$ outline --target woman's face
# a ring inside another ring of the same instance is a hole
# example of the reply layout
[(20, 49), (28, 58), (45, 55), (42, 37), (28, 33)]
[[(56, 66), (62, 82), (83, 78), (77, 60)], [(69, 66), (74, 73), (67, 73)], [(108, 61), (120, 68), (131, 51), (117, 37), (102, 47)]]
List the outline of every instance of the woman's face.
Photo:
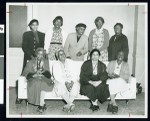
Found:
[(60, 28), (62, 24), (62, 21), (59, 19), (57, 19), (54, 24), (54, 25), (56, 28)]
[(99, 19), (96, 23), (96, 25), (97, 29), (101, 29), (102, 25), (103, 27), (103, 22), (100, 20)]
[(122, 34), (122, 28), (118, 25), (116, 25), (114, 29), (115, 33), (119, 35), (121, 32)]
[(77, 27), (76, 31), (77, 29), (77, 32), (80, 36), (84, 34), (85, 30), (85, 28), (83, 27)]
[(64, 52), (65, 51), (59, 51), (58, 53), (58, 57), (61, 62), (65, 62), (66, 56)]
[(98, 61), (99, 59), (99, 54), (96, 50), (94, 53), (93, 51), (92, 58), (93, 61)]
[(124, 57), (124, 53), (123, 52), (119, 52), (117, 58), (118, 61), (123, 61)]
[(30, 26), (31, 30), (36, 31), (38, 30), (38, 23), (37, 22), (33, 22)]
[(37, 58), (40, 60), (44, 58), (44, 52), (43, 51), (39, 51), (37, 55)]

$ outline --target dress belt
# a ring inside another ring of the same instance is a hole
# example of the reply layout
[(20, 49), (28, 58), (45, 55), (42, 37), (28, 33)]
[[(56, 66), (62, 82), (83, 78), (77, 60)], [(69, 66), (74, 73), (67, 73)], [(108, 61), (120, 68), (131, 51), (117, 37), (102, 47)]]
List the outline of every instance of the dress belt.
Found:
[(52, 42), (49, 44), (60, 44), (61, 45), (63, 43), (57, 42)]

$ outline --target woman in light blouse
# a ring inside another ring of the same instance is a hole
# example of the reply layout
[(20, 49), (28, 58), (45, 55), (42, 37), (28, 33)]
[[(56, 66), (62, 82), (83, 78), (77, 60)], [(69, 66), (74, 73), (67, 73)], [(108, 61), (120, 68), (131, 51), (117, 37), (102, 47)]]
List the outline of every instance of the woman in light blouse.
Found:
[(108, 61), (108, 53), (107, 48), (109, 45), (109, 33), (107, 29), (103, 28), (104, 20), (102, 17), (97, 17), (95, 20), (95, 22), (96, 28), (91, 31), (89, 35), (89, 38), (88, 49), (90, 53), (92, 50), (93, 49), (98, 49), (100, 51), (101, 55), (99, 59), (101, 60), (99, 61), (105, 62), (103, 61)]

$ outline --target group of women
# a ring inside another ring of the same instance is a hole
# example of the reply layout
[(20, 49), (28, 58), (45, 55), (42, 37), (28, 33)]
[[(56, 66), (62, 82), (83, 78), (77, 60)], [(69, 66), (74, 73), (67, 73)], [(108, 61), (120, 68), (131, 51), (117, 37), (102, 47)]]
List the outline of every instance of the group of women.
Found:
[[(78, 56), (84, 56), (85, 53), (89, 53), (89, 59), (82, 64), (80, 75), (80, 94), (85, 95), (91, 100), (91, 104), (90, 109), (94, 111), (100, 109), (97, 103), (98, 99), (102, 104), (109, 96), (111, 99), (107, 109), (108, 112), (117, 113), (118, 111), (118, 107), (115, 101), (116, 94), (126, 90), (128, 80), (130, 75), (129, 70), (128, 64), (127, 64), (129, 48), (128, 47), (128, 40), (126, 36), (122, 33), (123, 25), (120, 23), (116, 23), (114, 27), (115, 35), (109, 39), (109, 34), (108, 30), (103, 28), (104, 20), (102, 17), (96, 17), (95, 22), (96, 28), (91, 31), (88, 38), (84, 33), (86, 28), (86, 24), (80, 23), (76, 26), (76, 33), (77, 34), (73, 34), (72, 38), (65, 43), (65, 38), (66, 38), (65, 34), (61, 28), (63, 24), (63, 19), (61, 16), (57, 16), (53, 21), (54, 27), (48, 30), (47, 34), (42, 33), (37, 30), (39, 24), (38, 20), (34, 19), (30, 21), (29, 26), (31, 30), (24, 33), (23, 36), (22, 48), (24, 52), (24, 62), (23, 66), (22, 75), (25, 76), (28, 81), (28, 102), (35, 105), (39, 105), (42, 103), (40, 100), (42, 90), (47, 91), (52, 91), (53, 89), (52, 78), (51, 80), (52, 74), (49, 70), (48, 60), (57, 60), (58, 56), (57, 54), (59, 50), (70, 50), (65, 48), (69, 41), (73, 40), (75, 35), (77, 36), (75, 38), (77, 42), (81, 41), (82, 36), (84, 36), (85, 40), (82, 40), (85, 44), (79, 44), (84, 46), (79, 48), (81, 49), (75, 51), (77, 55), (72, 58), (71, 52), (69, 58), (73, 60), (78, 60), (83, 61), (83, 58), (79, 58)], [(42, 110), (47, 109), (45, 104), (41, 109), (40, 105), (37, 109)], [(109, 63), (107, 67), (102, 63), (109, 60)], [(15, 103), (21, 103), (21, 100), (17, 99)], [(84, 53), (81, 52), (84, 48)]]

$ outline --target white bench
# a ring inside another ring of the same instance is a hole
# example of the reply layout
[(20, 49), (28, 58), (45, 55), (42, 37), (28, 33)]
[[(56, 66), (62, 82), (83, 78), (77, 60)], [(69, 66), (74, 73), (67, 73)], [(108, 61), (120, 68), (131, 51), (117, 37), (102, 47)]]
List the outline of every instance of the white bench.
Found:
[[(116, 96), (116, 99), (126, 99), (124, 100), (136, 99), (136, 78), (132, 77), (130, 77), (128, 85), (128, 89), (123, 93), (122, 94), (118, 93)], [(27, 82), (25, 77), (19, 77), (18, 80), (18, 98), (21, 99), (27, 99)], [(77, 61), (72, 65), (71, 65), (73, 70), (72, 70), (74, 74), (74, 76), (77, 76), (79, 80), (79, 78), (80, 70), (83, 63), (84, 62)], [(45, 99), (51, 99), (49, 100), (58, 99), (62, 99), (61, 97), (57, 97), (55, 93), (53, 92), (55, 91), (50, 91), (52, 92), (47, 92), (45, 96)], [(79, 94), (77, 98), (74, 100), (89, 100), (88, 97), (84, 96)], [(50, 68), (50, 72), (52, 72), (52, 67), (55, 61), (49, 61)], [(109, 62), (105, 62), (106, 66), (108, 63)]]

